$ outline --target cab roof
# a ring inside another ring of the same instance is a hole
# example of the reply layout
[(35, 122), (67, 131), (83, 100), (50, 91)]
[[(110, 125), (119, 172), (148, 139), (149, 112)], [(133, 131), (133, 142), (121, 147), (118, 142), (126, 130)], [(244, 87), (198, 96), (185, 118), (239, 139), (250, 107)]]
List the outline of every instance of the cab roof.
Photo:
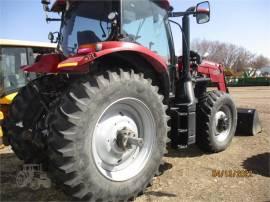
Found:
[(12, 46), (16, 47), (14, 46), (27, 47), (38, 47), (43, 48), (41, 47), (48, 48), (54, 48), (54, 49), (58, 46), (55, 44), (43, 42), (28, 41), (18, 40), (4, 39), (0, 39), (0, 46), (4, 45), (5, 46)]
[[(66, 2), (66, 0), (55, 0), (55, 1), (52, 6), (51, 11), (56, 12), (61, 12), (62, 9), (64, 9)], [(172, 8), (170, 2), (170, 0), (152, 0), (155, 2), (159, 4), (159, 5), (167, 10), (170, 10)]]

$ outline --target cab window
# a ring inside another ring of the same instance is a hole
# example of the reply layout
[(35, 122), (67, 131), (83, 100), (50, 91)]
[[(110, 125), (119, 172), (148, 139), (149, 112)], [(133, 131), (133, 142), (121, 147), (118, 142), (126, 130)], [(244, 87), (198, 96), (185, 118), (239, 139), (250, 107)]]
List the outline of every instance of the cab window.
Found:
[(169, 49), (167, 32), (165, 23), (167, 12), (155, 3), (151, 1), (146, 1), (142, 4), (141, 0), (124, 0), (122, 7), (123, 11), (122, 12), (122, 32), (125, 37), (130, 41), (141, 45), (147, 48), (161, 56), (167, 63), (170, 59), (170, 51)]
[(14, 91), (23, 86), (27, 83), (26, 82), (25, 76), (20, 67), (27, 64), (27, 52), (26, 48), (4, 47), (0, 47), (0, 85), (1, 83), (0, 89), (0, 93)]

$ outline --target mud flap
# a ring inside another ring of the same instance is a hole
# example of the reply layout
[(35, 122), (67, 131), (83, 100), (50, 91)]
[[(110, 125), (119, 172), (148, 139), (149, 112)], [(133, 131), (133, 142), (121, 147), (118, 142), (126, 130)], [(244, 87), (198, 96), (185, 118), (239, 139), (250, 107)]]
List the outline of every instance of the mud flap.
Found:
[(255, 109), (242, 108), (238, 108), (237, 110), (238, 114), (238, 119), (237, 124), (236, 135), (253, 136), (263, 131), (262, 130), (262, 129), (258, 114), (257, 110)]

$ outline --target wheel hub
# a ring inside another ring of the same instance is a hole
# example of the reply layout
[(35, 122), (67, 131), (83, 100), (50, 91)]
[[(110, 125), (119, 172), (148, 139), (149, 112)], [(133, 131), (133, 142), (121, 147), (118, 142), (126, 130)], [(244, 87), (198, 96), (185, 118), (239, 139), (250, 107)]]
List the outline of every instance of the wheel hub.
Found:
[(218, 141), (224, 141), (227, 137), (229, 135), (230, 129), (231, 126), (230, 121), (226, 112), (221, 110), (216, 113), (215, 118), (216, 138), (217, 136)]
[(138, 134), (138, 129), (136, 123), (130, 118), (121, 112), (121, 114), (118, 113), (106, 118), (106, 120), (101, 121), (97, 126), (97, 132), (98, 136), (96, 138), (96, 144), (98, 145), (97, 150), (98, 155), (100, 159), (99, 164), (103, 164), (104, 168), (107, 165), (111, 167), (115, 167), (130, 158), (134, 153), (137, 148), (134, 145), (130, 144), (128, 140), (130, 135), (135, 135), (134, 138), (136, 138)]
[(102, 175), (113, 181), (125, 181), (137, 175), (144, 167), (152, 151), (153, 145), (155, 143), (156, 131), (155, 121), (149, 108), (140, 100), (133, 98), (124, 98), (116, 101), (106, 108), (98, 120), (93, 134), (92, 147), (94, 162)]
[(140, 148), (143, 144), (143, 139), (141, 138), (137, 138), (136, 135), (137, 137), (136, 133), (129, 129), (125, 127), (121, 130), (117, 131), (116, 142), (117, 146), (124, 151), (129, 150), (127, 149), (132, 149), (132, 145), (139, 146)]
[(217, 128), (219, 132), (226, 131), (228, 129), (229, 125), (229, 121), (227, 117), (226, 118), (226, 114), (225, 116), (221, 116), (218, 120), (217, 124)]

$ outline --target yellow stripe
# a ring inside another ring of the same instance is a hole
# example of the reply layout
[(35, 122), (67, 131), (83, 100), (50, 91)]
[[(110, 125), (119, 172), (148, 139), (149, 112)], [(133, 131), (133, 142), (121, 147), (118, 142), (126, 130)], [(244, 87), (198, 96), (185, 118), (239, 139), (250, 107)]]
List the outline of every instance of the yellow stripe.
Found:
[[(3, 120), (4, 119), (4, 115), (2, 111), (0, 111), (0, 120)], [(0, 138), (2, 138), (3, 134), (2, 127), (0, 125)]]
[(72, 62), (68, 63), (62, 63), (58, 64), (57, 68), (58, 67), (59, 68), (68, 67), (77, 66), (78, 64), (78, 62)]
[(4, 115), (2, 111), (0, 111), (0, 120), (3, 120), (4, 119)]
[(11, 94), (6, 96), (0, 99), (0, 104), (10, 104), (14, 98), (17, 94), (18, 93), (13, 93)]

